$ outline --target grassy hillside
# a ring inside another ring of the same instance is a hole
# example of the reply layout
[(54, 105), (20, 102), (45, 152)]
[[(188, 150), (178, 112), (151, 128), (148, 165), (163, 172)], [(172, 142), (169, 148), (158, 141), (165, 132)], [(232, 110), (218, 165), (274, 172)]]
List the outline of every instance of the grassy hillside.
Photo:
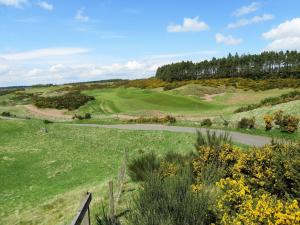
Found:
[(98, 90), (84, 91), (85, 94), (96, 97), (96, 101), (91, 102), (80, 108), (80, 112), (101, 113), (139, 113), (147, 111), (157, 111), (173, 113), (181, 113), (185, 112), (190, 113), (194, 113), (202, 111), (208, 111), (220, 109), (221, 106), (206, 103), (195, 97), (186, 96), (178, 95), (166, 92), (160, 92), (149, 90), (140, 89), (134, 88), (119, 88), (115, 89), (106, 89)]
[[(98, 192), (105, 187), (108, 179), (117, 174), (117, 170), (125, 149), (129, 150), (129, 156), (136, 155), (141, 151), (154, 151), (162, 154), (170, 150), (179, 151), (189, 151), (194, 149), (195, 135), (179, 133), (161, 132), (122, 131), (118, 130), (68, 126), (61, 124), (48, 124), (49, 133), (43, 132), (44, 123), (37, 121), (5, 121), (0, 119), (0, 174), (2, 182), (0, 188), (0, 195), (1, 215), (0, 224), (64, 224), (68, 222), (76, 210), (80, 201), (82, 192), (89, 190)], [(104, 190), (102, 196), (107, 194)]]
[[(279, 95), (290, 91), (293, 89), (275, 89), (271, 90), (254, 92), (255, 91), (246, 91), (230, 88), (229, 89), (221, 88), (204, 87), (199, 85), (192, 84), (171, 91), (136, 89), (138, 88), (129, 88), (103, 89), (84, 91), (85, 94), (96, 97), (96, 101), (91, 102), (80, 108), (79, 113), (83, 113), (88, 112), (94, 114), (112, 114), (116, 113), (127, 114), (146, 114), (152, 111), (174, 114), (209, 116), (214, 115), (229, 114), (239, 107), (251, 103), (255, 103), (267, 97)], [(206, 94), (216, 94), (222, 93), (222, 95), (214, 97), (212, 101), (207, 101), (202, 97)]]
[(282, 110), (287, 113), (300, 117), (300, 100), (296, 100), (298, 101), (293, 101), (286, 103), (280, 104), (273, 106), (262, 107), (260, 108), (245, 112), (234, 114), (228, 118), (232, 121), (238, 121), (242, 118), (245, 117), (249, 118), (250, 117), (255, 117), (256, 119), (256, 124), (261, 127), (264, 127), (264, 122), (263, 118), (266, 114), (270, 115), (279, 110)]

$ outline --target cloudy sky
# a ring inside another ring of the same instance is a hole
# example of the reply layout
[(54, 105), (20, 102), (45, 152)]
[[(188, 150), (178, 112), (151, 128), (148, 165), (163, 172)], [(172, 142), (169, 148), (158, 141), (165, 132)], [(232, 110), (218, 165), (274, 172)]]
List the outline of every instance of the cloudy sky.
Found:
[(117, 78), (142, 78), (154, 75), (157, 67), (162, 64), (184, 60), (200, 61), (206, 59), (224, 56), (230, 53), (259, 53), (265, 50), (300, 50), (300, 0), (270, 0), (258, 1), (236, 0), (153, 0), (149, 1), (133, 0), (7, 0), (0, 0), (0, 86), (25, 85), (43, 83), (60, 83)]

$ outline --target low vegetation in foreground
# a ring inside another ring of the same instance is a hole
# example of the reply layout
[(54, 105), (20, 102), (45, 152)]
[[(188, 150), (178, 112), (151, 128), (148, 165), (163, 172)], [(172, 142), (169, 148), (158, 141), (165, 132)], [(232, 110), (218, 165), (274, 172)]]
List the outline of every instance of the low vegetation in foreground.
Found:
[(198, 132), (196, 152), (183, 154), (171, 152), (160, 158), (154, 153), (145, 153), (130, 161), (128, 167), (131, 180), (140, 182), (136, 191), (126, 204), (127, 208), (119, 210), (121, 217), (114, 217), (107, 223), (103, 218), (110, 217), (102, 210), (102, 219), (98, 215), (98, 224), (129, 224), (154, 225), (208, 224), (265, 224), (292, 225), (300, 223), (300, 210), (299, 206), (300, 194), (300, 172), (299, 168), (300, 152), (300, 143), (289, 144), (273, 142), (261, 148), (243, 149), (232, 145), (228, 135), (218, 136), (214, 133), (209, 133), (205, 136)]
[(116, 175), (125, 150), (128, 150), (128, 157), (131, 158), (143, 152), (154, 152), (162, 156), (170, 150), (181, 152), (193, 150), (195, 135), (193, 134), (150, 131), (130, 131), (110, 129), (103, 129), (88, 127), (78, 127), (57, 123), (45, 123), (34, 119), (21, 121), (17, 120), (0, 120), (0, 176), (2, 181), (0, 188), (0, 201), (1, 211), (0, 224), (69, 224), (76, 212), (81, 202), (83, 193), (87, 191), (93, 191), (92, 218), (97, 211), (100, 204), (107, 195), (107, 181)]

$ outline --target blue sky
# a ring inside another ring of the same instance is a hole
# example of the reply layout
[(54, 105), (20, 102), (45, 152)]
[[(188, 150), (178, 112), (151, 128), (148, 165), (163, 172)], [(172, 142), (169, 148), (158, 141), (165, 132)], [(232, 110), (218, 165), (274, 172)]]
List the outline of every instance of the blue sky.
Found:
[(263, 1), (229, 0), (211, 0), (207, 1), (195, 0), (161, 0), (143, 1), (131, 0), (127, 1), (111, 0), (0, 0), (0, 86), (32, 84), (41, 83), (59, 83), (116, 78), (140, 78), (154, 75), (156, 68), (162, 64), (184, 60), (198, 61), (227, 55), (229, 53), (258, 53), (265, 50), (300, 50), (300, 0), (267, 0)]

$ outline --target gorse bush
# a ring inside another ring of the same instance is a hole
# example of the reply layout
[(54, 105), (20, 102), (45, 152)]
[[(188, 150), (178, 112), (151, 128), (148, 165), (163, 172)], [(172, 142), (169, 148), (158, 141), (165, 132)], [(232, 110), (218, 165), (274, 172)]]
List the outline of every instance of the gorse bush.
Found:
[(7, 117), (11, 117), (13, 115), (9, 112), (3, 112), (2, 111), (1, 116)]
[(281, 132), (293, 133), (298, 129), (299, 119), (298, 117), (287, 114), (284, 114), (284, 112), (280, 110), (281, 111), (277, 111), (274, 115), (274, 122), (279, 128)]
[(189, 172), (182, 172), (175, 176), (170, 176), (163, 179), (157, 174), (151, 174), (147, 179), (132, 202), (131, 211), (127, 217), (128, 222), (129, 224), (150, 225), (179, 225), (186, 224), (201, 225), (210, 224), (216, 221), (216, 216), (211, 207), (214, 203), (215, 199), (208, 191), (193, 192), (191, 188), (192, 182), (191, 177)]
[(127, 224), (158, 225), (168, 224), (172, 225), (187, 224), (220, 224), (224, 225), (233, 224), (289, 225), (300, 224), (300, 210), (299, 206), (300, 194), (300, 144), (272, 143), (260, 148), (254, 148), (244, 151), (238, 147), (232, 145), (228, 135), (219, 135), (209, 132), (205, 135), (199, 132), (196, 147), (197, 153), (183, 156), (177, 153), (171, 152), (160, 159), (160, 164), (154, 170), (150, 169), (140, 188), (130, 204), (130, 212), (127, 216)]
[(197, 131), (197, 132), (196, 149), (197, 149), (202, 146), (207, 146), (211, 147), (215, 146), (219, 146), (226, 143), (231, 143), (231, 138), (228, 132), (218, 134), (214, 131), (215, 132), (211, 132), (208, 130), (207, 129), (206, 134), (201, 133), (203, 132)]
[(164, 117), (141, 117), (136, 119), (132, 119), (128, 120), (128, 122), (133, 123), (174, 123), (176, 122), (176, 118), (172, 116), (168, 115)]
[(227, 179), (222, 179), (216, 185), (223, 191), (222, 196), (217, 203), (217, 208), (219, 217), (218, 224), (226, 225), (231, 224), (248, 224), (289, 225), (299, 224), (300, 220), (300, 209), (297, 200), (288, 200), (286, 201), (280, 200), (266, 192), (256, 193), (251, 190), (245, 183), (243, 179), (237, 180), (226, 178)]
[(133, 181), (143, 181), (147, 178), (149, 174), (159, 170), (161, 164), (161, 160), (159, 159), (157, 155), (152, 152), (148, 153), (146, 153), (139, 156), (129, 161), (128, 166), (128, 171), (129, 175)]
[(84, 117), (86, 119), (91, 119), (92, 117), (90, 113), (86, 113)]
[(47, 120), (43, 120), (44, 125), (45, 124), (50, 124), (54, 122), (49, 120), (45, 119)]
[(243, 118), (239, 121), (237, 126), (238, 128), (247, 129), (253, 129), (255, 126), (255, 118), (253, 117), (251, 118)]
[(85, 104), (90, 101), (96, 99), (93, 97), (84, 95), (79, 92), (71, 92), (60, 96), (48, 97), (34, 97), (34, 103), (37, 107), (42, 108), (48, 108), (63, 109), (74, 110)]
[(272, 129), (273, 127), (273, 123), (272, 125), (273, 119), (274, 118), (270, 115), (265, 115), (263, 119), (264, 119), (265, 125), (265, 130), (268, 131)]
[(208, 118), (201, 121), (201, 126), (205, 126), (208, 127), (212, 126), (212, 122), (211, 119)]

